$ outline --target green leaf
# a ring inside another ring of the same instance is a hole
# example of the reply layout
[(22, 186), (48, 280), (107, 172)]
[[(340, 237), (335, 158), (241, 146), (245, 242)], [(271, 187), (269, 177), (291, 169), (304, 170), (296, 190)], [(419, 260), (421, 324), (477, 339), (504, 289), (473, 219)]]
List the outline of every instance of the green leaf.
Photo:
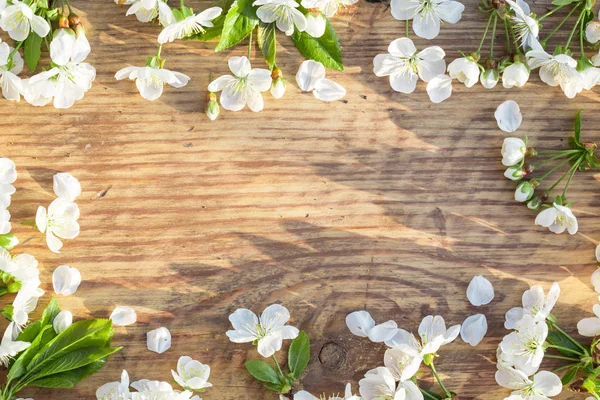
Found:
[[(7, 378), (9, 382), (22, 376), (27, 372), (27, 366), (38, 352), (52, 339), (57, 336), (52, 325), (46, 325), (41, 330), (35, 339), (32, 341), (30, 346), (23, 352), (20, 355), (10, 367)], [(18, 339), (19, 340), (24, 332), (22, 332)], [(42, 321), (36, 321), (36, 323), (40, 323)]]
[(561, 379), (563, 386), (567, 386), (575, 377), (578, 371), (578, 368), (576, 367), (567, 371), (567, 372)]
[[(326, 67), (342, 71), (344, 69), (339, 41), (331, 24), (327, 19), (325, 32), (320, 38), (314, 38), (307, 33), (295, 31), (291, 37), (296, 47), (305, 58), (314, 60), (320, 62)], [(301, 7), (297, 8), (306, 14), (306, 10)]]
[(18, 341), (23, 341), (27, 342), (32, 343), (39, 334), (43, 328), (47, 325), (52, 325), (53, 320), (56, 316), (61, 311), (54, 296), (44, 311), (41, 319), (30, 324), (21, 332), (17, 338)]
[(194, 40), (207, 41), (219, 38), (223, 29), (224, 22), (227, 14), (234, 0), (220, 0), (211, 5), (213, 6), (222, 8), (223, 11), (220, 16), (212, 20), (213, 27), (203, 28), (206, 30), (190, 36), (183, 40)]
[[(581, 349), (572, 342), (561, 333), (557, 331), (550, 331), (547, 337), (547, 341), (554, 345), (572, 350), (578, 353), (582, 353)], [(572, 352), (559, 349), (555, 349), (566, 356), (573, 357), (578, 357)]]
[(34, 32), (32, 30), (29, 35), (24, 42), (24, 57), (28, 68), (32, 73), (36, 70), (41, 54), (42, 38)]
[(54, 375), (77, 369), (105, 358), (121, 349), (121, 347), (114, 348), (108, 347), (86, 347), (88, 348), (78, 349), (56, 359), (50, 363), (46, 364), (42, 372), (36, 374), (36, 380), (47, 376)]
[(276, 52), (276, 42), (275, 23), (266, 24), (262, 22), (259, 25), (257, 32), (257, 39), (258, 45), (261, 50), (264, 57), (271, 70), (275, 66)]
[(552, 3), (553, 5), (558, 6), (563, 6), (574, 3), (575, 2), (580, 0), (553, 0)]
[(421, 392), (429, 394), (428, 395), (427, 397), (439, 400), (442, 400), (442, 397), (436, 393), (432, 391), (420, 388), (419, 388)]
[(43, 325), (52, 324), (55, 318), (61, 311), (61, 310), (55, 298), (53, 297), (48, 305), (44, 311), (42, 317), (41, 322)]
[(297, 379), (307, 367), (310, 357), (310, 340), (307, 334), (302, 330), (297, 337), (291, 343), (288, 353), (288, 367), (293, 376)]
[(80, 381), (100, 370), (104, 365), (106, 361), (103, 359), (87, 365), (78, 369), (49, 376), (35, 380), (28, 384), (28, 386), (32, 386), (44, 388), (71, 388)]
[(235, 0), (228, 11), (224, 21), (220, 40), (215, 49), (218, 52), (229, 48), (237, 44), (247, 37), (253, 29), (257, 26), (259, 21), (256, 15), (256, 12), (252, 4), (254, 0)]
[(264, 362), (257, 360), (248, 360), (245, 364), (246, 368), (253, 377), (262, 382), (266, 382), (278, 385), (280, 384), (279, 374), (268, 364)]
[(73, 351), (88, 347), (98, 346), (103, 347), (111, 342), (113, 330), (111, 321), (103, 319), (95, 319), (79, 321), (74, 323), (46, 345), (32, 360), (27, 367), (28, 374), (41, 374), (47, 365)]
[(282, 384), (264, 383), (263, 385), (267, 390), (275, 392), (280, 393), (282, 392), (283, 386)]

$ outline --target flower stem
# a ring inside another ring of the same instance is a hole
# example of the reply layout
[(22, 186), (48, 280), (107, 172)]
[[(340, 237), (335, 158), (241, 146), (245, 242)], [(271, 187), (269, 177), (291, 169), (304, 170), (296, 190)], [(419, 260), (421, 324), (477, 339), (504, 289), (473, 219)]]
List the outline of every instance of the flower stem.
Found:
[(561, 28), (568, 19), (577, 9), (581, 4), (582, 3), (578, 2), (567, 15), (550, 33), (546, 38), (541, 41), (545, 43)]
[(583, 16), (586, 11), (584, 8), (580, 13), (580, 14), (574, 26), (564, 47), (564, 49), (568, 49), (569, 46), (574, 35), (574, 34), (582, 20)]
[(563, 154), (578, 153), (582, 150), (575, 149), (571, 149), (569, 150), (556, 150), (552, 151), (538, 152), (537, 155), (539, 156), (548, 155)]
[(558, 159), (566, 156), (572, 153), (573, 152), (578, 152), (581, 150), (567, 150), (557, 154), (550, 158), (540, 161), (540, 162), (533, 165), (534, 168), (538, 168), (547, 163), (556, 159)]
[(430, 393), (423, 389), (419, 388), (419, 389), (424, 396), (430, 399), (434, 400), (438, 400), (438, 398), (437, 398)]
[(589, 353), (587, 349), (577, 341), (574, 339), (559, 327), (558, 325), (554, 324), (553, 323), (553, 327), (570, 341), (578, 347), (585, 353), (583, 354), (589, 355)]
[(584, 43), (584, 27), (583, 20), (580, 24), (580, 56), (583, 57), (585, 56)]
[(490, 13), (487, 24), (477, 50), (477, 53), (480, 53), (482, 47), (487, 35), (492, 19), (494, 15), (493, 13)]
[(547, 354), (545, 354), (544, 357), (563, 360), (575, 361), (579, 362), (580, 360), (575, 358), (562, 356)]
[(538, 21), (541, 21), (549, 16), (553, 14), (557, 11), (564, 7), (566, 5), (561, 5), (554, 8), (539, 18), (538, 17)]
[(563, 166), (569, 162), (577, 156), (575, 155), (563, 161), (551, 169), (539, 178), (538, 178), (540, 181), (544, 179)]
[(511, 43), (508, 25), (507, 20), (508, 19), (504, 18), (504, 22), (506, 37), (507, 49), (507, 53), (510, 54), (511, 52)]
[(272, 357), (277, 367), (277, 369), (281, 377), (283, 378), (285, 377), (282, 371), (279, 363), (274, 354)]
[(493, 58), (494, 56), (494, 46), (496, 31), (497, 26), (498, 14), (496, 13), (494, 13), (494, 21), (492, 30), (492, 34), (490, 46), (490, 57)]
[(253, 37), (253, 30), (251, 30), (249, 35), (248, 50), (248, 60), (252, 59), (251, 58), (252, 41)]
[(160, 59), (161, 55), (162, 48), (162, 44), (159, 44), (158, 49), (156, 54), (156, 58), (159, 59)]
[(575, 162), (571, 168), (571, 172), (568, 179), (562, 194), (562, 197), (564, 200), (569, 186), (573, 177), (582, 161), (584, 160), (585, 154), (582, 154), (579, 159)]
[(451, 398), (453, 396), (452, 395), (448, 389), (446, 388), (438, 374), (436, 370), (433, 362), (431, 362), (430, 365), (429, 365), (432, 371), (432, 372), (436, 379), (438, 383), (444, 392), (447, 398)]
[(548, 346), (547, 347), (572, 353), (580, 356), (583, 355), (581, 352), (571, 349), (565, 347), (548, 344)]

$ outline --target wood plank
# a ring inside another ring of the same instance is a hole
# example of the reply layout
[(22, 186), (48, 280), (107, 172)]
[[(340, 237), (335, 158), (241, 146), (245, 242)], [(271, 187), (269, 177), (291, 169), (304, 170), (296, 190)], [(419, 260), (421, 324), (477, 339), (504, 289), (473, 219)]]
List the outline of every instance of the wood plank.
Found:
[[(565, 146), (577, 110), (584, 109), (584, 138), (599, 141), (598, 91), (584, 93), (569, 102), (558, 89), (545, 86), (535, 74), (525, 89), (468, 89), (455, 84), (453, 97), (438, 106), (429, 102), (422, 81), (411, 96), (394, 93), (386, 80), (372, 74), (372, 58), (404, 33), (404, 25), (391, 17), (387, 4), (361, 2), (334, 20), (344, 50), (346, 73), (328, 71), (328, 75), (348, 89), (345, 101), (326, 104), (298, 91), (293, 78), (301, 61), (290, 41), (281, 34), (278, 63), (289, 81), (287, 96), (277, 101), (266, 95), (265, 112), (224, 112), (217, 122), (210, 122), (202, 113), (208, 75), (228, 73), (226, 58), (247, 52), (243, 47), (214, 55), (214, 43), (180, 42), (164, 47), (167, 67), (190, 75), (191, 83), (183, 89), (166, 88), (162, 98), (152, 103), (140, 98), (132, 82), (115, 82), (114, 72), (127, 65), (140, 65), (154, 52), (158, 27), (125, 16), (126, 8), (108, 1), (74, 0), (74, 4), (84, 19), (93, 50), (89, 59), (99, 72), (93, 87), (73, 109), (38, 108), (2, 101), (0, 109), (1, 154), (17, 162), (19, 177), (11, 211), (16, 222), (32, 220), (37, 206), (52, 201), (52, 175), (57, 171), (68, 171), (80, 179), (84, 191), (80, 201), (82, 235), (66, 244), (60, 256), (48, 253), (42, 235), (15, 222), (15, 231), (24, 243), (17, 250), (34, 254), (41, 263), (43, 287), (51, 293), (51, 273), (57, 265), (66, 264), (80, 268), (84, 281), (75, 296), (58, 298), (61, 306), (79, 316), (107, 317), (116, 305), (134, 306), (139, 316), (137, 325), (118, 329), (114, 342), (125, 346), (100, 373), (69, 391), (33, 390), (21, 393), (36, 399), (89, 399), (101, 384), (118, 379), (124, 367), (133, 379), (168, 379), (180, 355), (189, 355), (211, 365), (213, 388), (204, 394), (206, 399), (277, 399), (248, 377), (242, 362), (259, 356), (250, 346), (230, 343), (225, 335), (229, 313), (242, 306), (258, 312), (275, 301), (291, 309), (294, 325), (308, 332), (313, 342), (311, 364), (300, 385), (316, 394), (341, 392), (346, 382), (356, 383), (367, 370), (382, 364), (384, 347), (350, 335), (344, 323), (345, 314), (364, 307), (378, 320), (395, 319), (403, 328), (414, 331), (425, 314), (442, 314), (449, 324), (461, 323), (470, 314), (485, 312), (489, 323), (488, 336), (475, 349), (459, 341), (443, 348), (437, 365), (448, 386), (464, 398), (493, 399), (509, 394), (495, 384), (495, 348), (504, 334), (503, 313), (520, 303), (521, 294), (530, 284), (559, 282), (563, 293), (555, 310), (562, 327), (574, 333), (577, 320), (589, 316), (596, 297), (588, 278), (596, 266), (592, 252), (600, 236), (598, 173), (579, 174), (569, 192), (581, 227), (577, 236), (555, 235), (533, 225), (534, 213), (511, 200), (514, 184), (503, 178), (499, 153), (504, 134), (497, 127), (492, 113), (503, 100), (516, 99), (523, 110), (524, 122), (519, 132), (540, 148), (559, 149)], [(470, 0), (462, 21), (456, 26), (445, 25), (434, 41), (414, 40), (419, 48), (433, 43), (446, 49), (448, 61), (476, 48), (486, 22)], [(478, 308), (469, 305), (464, 293), (472, 275), (485, 274), (497, 288), (494, 303)], [(162, 356), (146, 351), (145, 332), (166, 325), (173, 333), (173, 347)], [(538, 2), (532, 8), (542, 15), (550, 2)], [(554, 26), (562, 15), (545, 20), (546, 27)], [(190, 1), (196, 10), (209, 3)], [(560, 398), (582, 398), (565, 392)], [(257, 53), (252, 63), (263, 66)]]

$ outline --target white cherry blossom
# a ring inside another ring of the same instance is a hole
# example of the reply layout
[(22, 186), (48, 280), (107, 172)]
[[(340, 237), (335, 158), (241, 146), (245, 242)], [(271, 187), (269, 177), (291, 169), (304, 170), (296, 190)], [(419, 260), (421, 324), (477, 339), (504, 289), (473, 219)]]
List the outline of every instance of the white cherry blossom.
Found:
[(401, 21), (413, 20), (413, 30), (417, 36), (427, 39), (432, 39), (438, 36), (440, 29), (441, 21), (452, 24), (456, 24), (461, 18), (464, 10), (464, 5), (458, 1), (448, 0), (391, 0), (391, 12), (393, 17)]
[(344, 97), (347, 91), (342, 86), (335, 82), (325, 78), (325, 67), (319, 62), (312, 60), (305, 60), (301, 65), (296, 75), (296, 81), (300, 89), (304, 92), (312, 92), (317, 99), (325, 101), (333, 101), (338, 100)]
[(264, 23), (271, 23), (275, 22), (277, 28), (283, 32), (288, 36), (292, 35), (296, 29), (302, 33), (307, 27), (307, 20), (304, 14), (298, 10), (299, 4), (294, 0), (257, 0), (253, 2), (253, 6), (258, 6), (256, 13), (257, 17)]
[[(323, 395), (319, 397), (314, 396), (308, 392), (303, 390), (299, 391), (294, 394), (294, 400), (361, 400), (360, 396), (356, 396), (352, 394), (351, 386), (349, 383), (346, 385), (344, 397), (339, 397), (341, 396), (335, 395), (327, 396)], [(283, 400), (285, 397), (280, 394), (280, 400)]]
[(47, 211), (43, 206), (39, 206), (36, 215), (36, 225), (40, 232), (46, 233), (46, 242), (50, 250), (58, 254), (63, 245), (60, 239), (72, 239), (78, 236), (80, 232), (80, 228), (77, 221), (80, 214), (78, 206), (74, 203), (66, 201), (60, 198), (56, 198), (50, 205)]
[(578, 229), (578, 222), (572, 211), (569, 207), (554, 203), (552, 207), (547, 208), (538, 213), (535, 220), (535, 224), (548, 228), (552, 232), (559, 234), (567, 230), (569, 234), (573, 235), (577, 233)]
[(515, 15), (511, 17), (512, 25), (515, 34), (515, 38), (524, 50), (530, 49), (543, 50), (538, 40), (539, 30), (539, 23), (530, 13), (529, 6), (522, 0), (520, 1), (506, 0), (506, 3), (509, 4)]
[(22, 58), (19, 52), (14, 52), (11, 58), (11, 53), (13, 53), (14, 49), (0, 39), (0, 86), (2, 91), (2, 95), (8, 100), (20, 102), (20, 95), (22, 91), (22, 80), (17, 75), (22, 72), (24, 63)]
[(505, 166), (512, 166), (520, 162), (524, 159), (527, 148), (526, 144), (522, 139), (511, 137), (504, 139), (502, 147), (501, 152), (503, 158), (501, 163)]
[(530, 75), (530, 71), (529, 67), (525, 64), (519, 61), (513, 63), (504, 69), (502, 75), (503, 88), (521, 87), (525, 85), (528, 80)]
[(509, 310), (506, 314), (506, 320), (504, 325), (506, 329), (516, 329), (520, 320), (526, 315), (532, 316), (535, 322), (544, 322), (550, 314), (560, 295), (560, 286), (555, 281), (552, 285), (546, 297), (541, 286), (537, 285), (533, 286), (522, 294), (522, 303), (523, 307), (515, 307)]
[(73, 176), (69, 173), (64, 172), (62, 173), (58, 173), (53, 176), (53, 189), (57, 197), (61, 198), (67, 201), (72, 202), (81, 195), (81, 186), (78, 180)]
[(375, 75), (379, 77), (389, 76), (390, 84), (394, 90), (403, 93), (412, 93), (415, 89), (419, 76), (423, 81), (428, 82), (437, 76), (444, 73), (446, 66), (444, 59), (445, 53), (441, 47), (437, 46), (428, 47), (418, 52), (411, 39), (407, 38), (401, 38), (393, 41), (388, 45), (388, 54), (378, 54), (373, 61)]
[(226, 332), (227, 335), (232, 342), (237, 343), (258, 342), (257, 351), (264, 357), (270, 357), (282, 347), (283, 340), (296, 338), (299, 334), (299, 330), (292, 326), (286, 324), (290, 318), (289, 311), (284, 307), (278, 304), (273, 304), (266, 308), (259, 318), (251, 311), (247, 309), (239, 309), (230, 315), (229, 319), (234, 329)]
[(241, 57), (231, 57), (228, 62), (231, 71), (234, 75), (224, 75), (211, 82), (208, 86), (208, 91), (213, 92), (222, 91), (220, 98), (220, 102), (223, 108), (232, 111), (238, 111), (243, 109), (247, 104), (251, 111), (258, 112), (264, 108), (264, 101), (261, 92), (269, 91), (272, 81), (270, 70), (259, 68), (252, 69), (250, 62), (246, 56)]
[(191, 357), (183, 356), (179, 358), (177, 365), (177, 372), (171, 371), (174, 379), (180, 386), (187, 390), (198, 391), (213, 386), (208, 381), (210, 374), (210, 367), (201, 363), (200, 361), (194, 360)]
[(396, 382), (391, 372), (386, 367), (379, 367), (374, 370), (367, 373), (364, 378), (359, 381), (359, 391), (364, 400), (405, 400), (406, 396), (406, 389), (400, 385), (396, 385)]
[(12, 335), (14, 327), (14, 322), (11, 322), (8, 326), (6, 330), (0, 343), (0, 365), (8, 366), (9, 361), (19, 353), (29, 347), (31, 343), (19, 341), (14, 341)]
[(172, 23), (165, 27), (158, 36), (158, 42), (162, 44), (180, 39), (186, 38), (198, 33), (202, 33), (206, 31), (204, 28), (213, 26), (212, 20), (218, 17), (224, 11), (219, 7), (211, 7), (195, 15), (192, 15), (187, 17), (181, 21)]
[(583, 88), (583, 81), (581, 75), (577, 70), (577, 61), (570, 56), (566, 54), (551, 55), (542, 50), (531, 50), (526, 55), (530, 69), (540, 68), (539, 74), (542, 81), (550, 86), (560, 86), (563, 91), (568, 98), (574, 98)]
[(488, 69), (483, 71), (482, 71), (480, 75), (480, 81), (483, 87), (488, 88), (486, 89), (491, 89), (495, 87), (499, 81), (500, 76), (497, 69)]
[(97, 400), (129, 400), (131, 396), (130, 394), (129, 385), (130, 381), (129, 376), (126, 370), (123, 370), (121, 376), (121, 382), (110, 382), (105, 384), (96, 390), (96, 396)]
[(478, 64), (470, 57), (462, 57), (452, 61), (448, 66), (448, 73), (452, 79), (456, 79), (465, 84), (465, 86), (469, 88), (476, 84), (479, 80), (480, 70)]
[(119, 70), (115, 75), (116, 80), (121, 80), (128, 78), (131, 80), (135, 80), (137, 89), (142, 97), (147, 100), (153, 101), (161, 97), (163, 92), (164, 84), (168, 84), (173, 87), (178, 88), (186, 86), (190, 79), (187, 75), (178, 72), (152, 66), (137, 67), (131, 66)]
[(0, 28), (7, 32), (10, 37), (16, 41), (24, 41), (29, 35), (31, 31), (43, 38), (47, 36), (50, 30), (50, 26), (46, 20), (40, 16), (34, 14), (31, 6), (19, 0), (12, 0), (12, 4), (7, 6), (0, 14)]
[(384, 355), (384, 365), (392, 374), (395, 380), (402, 382), (408, 381), (416, 374), (421, 362), (419, 358), (412, 356), (398, 348), (387, 349)]
[(544, 323), (539, 323), (531, 315), (527, 314), (517, 323), (516, 330), (504, 337), (500, 345), (503, 352), (513, 357), (515, 365), (518, 369), (522, 369), (527, 366), (535, 368), (540, 365), (544, 356), (544, 345), (548, 332), (548, 326)]
[(554, 373), (547, 371), (541, 371), (535, 374), (531, 379), (524, 373), (518, 370), (511, 368), (499, 368), (495, 375), (496, 382), (501, 386), (512, 390), (511, 396), (506, 399), (515, 400), (547, 400), (551, 397), (558, 395), (562, 390), (562, 384), (560, 378)]
[(131, 6), (126, 13), (127, 16), (135, 14), (139, 22), (148, 22), (152, 21), (158, 17), (159, 23), (163, 26), (167, 26), (175, 22), (175, 19), (172, 11), (168, 5), (167, 5), (165, 0), (127, 0), (126, 4)]

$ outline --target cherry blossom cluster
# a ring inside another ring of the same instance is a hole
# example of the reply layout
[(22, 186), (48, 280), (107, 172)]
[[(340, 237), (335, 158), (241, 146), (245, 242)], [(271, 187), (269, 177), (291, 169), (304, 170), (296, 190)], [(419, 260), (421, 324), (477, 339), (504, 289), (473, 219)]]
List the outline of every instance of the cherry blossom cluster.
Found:
[[(578, 224), (577, 219), (571, 210), (572, 202), (567, 200), (567, 194), (568, 188), (577, 171), (583, 171), (595, 168), (600, 168), (600, 162), (596, 156), (597, 144), (592, 142), (581, 142), (581, 111), (576, 116), (573, 136), (569, 138), (570, 149), (551, 151), (538, 151), (533, 147), (528, 145), (527, 138), (523, 139), (512, 137), (504, 139), (501, 152), (502, 156), (502, 164), (507, 167), (504, 176), (518, 184), (514, 196), (515, 200), (526, 204), (529, 209), (536, 210), (541, 209), (535, 220), (535, 224), (546, 227), (551, 231), (558, 234), (567, 231), (573, 236), (578, 230)], [(522, 116), (517, 103), (513, 101), (507, 101), (499, 106), (495, 114), (499, 127), (506, 132), (514, 132), (520, 127)], [(555, 182), (540, 193), (540, 188), (545, 179), (563, 167), (569, 167)], [(566, 179), (566, 183), (561, 194), (556, 196), (550, 204), (546, 204), (553, 190)], [(553, 167), (540, 175), (534, 173), (551, 162), (557, 163)], [(531, 159), (547, 156), (549, 157), (535, 163), (530, 163)]]
[[(80, 18), (72, 12), (69, 0), (61, 0), (61, 7), (56, 6), (57, 0), (38, 0), (34, 1), (2, 0), (0, 4), (0, 28), (6, 32), (15, 43), (14, 47), (0, 40), (0, 82), (3, 96), (9, 100), (19, 102), (22, 96), (27, 102), (35, 106), (43, 106), (53, 101), (55, 108), (69, 108), (78, 100), (82, 99), (91, 86), (96, 74), (95, 68), (85, 61), (91, 50)], [(49, 68), (24, 80), (18, 76), (26, 63), (31, 72), (36, 72), (43, 45), (48, 49), (51, 61)], [(57, 21), (58, 27), (52, 31), (52, 21)], [(20, 53), (22, 47), (24, 51), (25, 61)]]

